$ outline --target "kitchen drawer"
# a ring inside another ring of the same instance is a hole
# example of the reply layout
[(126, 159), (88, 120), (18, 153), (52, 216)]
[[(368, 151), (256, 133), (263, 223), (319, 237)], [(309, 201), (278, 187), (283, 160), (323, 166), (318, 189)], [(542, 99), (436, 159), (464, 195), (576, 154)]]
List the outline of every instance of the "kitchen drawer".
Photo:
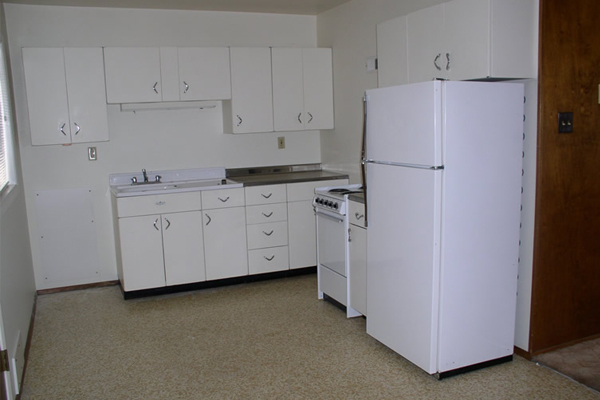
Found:
[(160, 195), (151, 195), (127, 197), (117, 199), (117, 214), (119, 218), (126, 217), (156, 214), (201, 210), (201, 200), (199, 192), (187, 192), (185, 193), (176, 193)]
[(312, 200), (314, 196), (314, 190), (316, 187), (329, 186), (339, 186), (348, 184), (348, 179), (337, 179), (335, 180), (327, 180), (304, 182), (299, 183), (287, 184), (287, 196), (288, 202), (297, 201), (308, 200)]
[(350, 223), (361, 227), (365, 227), (365, 208), (363, 203), (353, 201), (349, 201), (348, 213), (349, 217), (349, 221)]
[(230, 189), (206, 190), (201, 192), (203, 209), (216, 209), (223, 208), (244, 206), (245, 202), (244, 197), (244, 188), (234, 188)]
[(287, 221), (287, 207), (286, 203), (276, 203), (278, 204), (273, 204), (250, 206), (246, 206), (247, 225), (258, 224), (274, 222)]
[(279, 185), (271, 185), (247, 187), (245, 189), (246, 201), (246, 205), (253, 205), (277, 203), (285, 203), (287, 200), (285, 184)]
[(249, 270), (249, 274), (256, 274), (280, 271), (289, 269), (288, 250), (288, 246), (277, 247), (252, 250), (248, 251)]
[(276, 222), (272, 223), (251, 225), (247, 225), (247, 231), (248, 249), (255, 249), (279, 246), (284, 246), (288, 244), (287, 222)]

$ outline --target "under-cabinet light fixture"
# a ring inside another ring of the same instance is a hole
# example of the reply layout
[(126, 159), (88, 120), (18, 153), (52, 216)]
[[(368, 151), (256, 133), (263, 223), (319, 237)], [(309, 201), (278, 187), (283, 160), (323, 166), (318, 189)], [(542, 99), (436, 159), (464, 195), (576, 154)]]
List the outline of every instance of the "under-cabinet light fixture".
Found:
[(148, 103), (124, 103), (120, 105), (120, 110), (134, 112), (140, 111), (163, 110), (172, 110), (195, 109), (213, 109), (218, 106), (214, 102), (198, 101), (184, 101), (182, 102), (170, 102)]

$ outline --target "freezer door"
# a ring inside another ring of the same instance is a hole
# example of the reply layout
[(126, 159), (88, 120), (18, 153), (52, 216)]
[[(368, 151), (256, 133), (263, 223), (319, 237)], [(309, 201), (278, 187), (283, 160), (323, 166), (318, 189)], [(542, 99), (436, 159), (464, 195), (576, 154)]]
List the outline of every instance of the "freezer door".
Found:
[(442, 82), (438, 81), (420, 83), (369, 90), (366, 93), (367, 104), (366, 151), (366, 159), (375, 161), (428, 166), (443, 166), (442, 153)]
[(437, 171), (377, 164), (368, 164), (367, 169), (369, 203), (368, 208), (369, 222), (367, 240), (367, 333), (429, 373), (435, 373), (437, 368), (437, 343), (439, 300), (441, 183), (443, 171)]

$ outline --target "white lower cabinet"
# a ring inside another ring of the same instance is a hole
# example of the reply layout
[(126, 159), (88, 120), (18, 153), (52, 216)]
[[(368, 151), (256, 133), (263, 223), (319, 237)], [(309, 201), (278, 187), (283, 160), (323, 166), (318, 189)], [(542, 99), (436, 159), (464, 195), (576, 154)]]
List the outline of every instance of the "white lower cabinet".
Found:
[(202, 234), (201, 215), (199, 211), (141, 216), (123, 218), (119, 219), (119, 233), (121, 241), (122, 283), (124, 291), (132, 291), (201, 281), (205, 280), (204, 259), (202, 240)]
[(247, 225), (249, 271), (250, 275), (255, 274), (289, 270), (288, 251), (288, 232), (287, 213), (285, 204), (287, 196), (285, 184), (256, 186), (245, 188)]
[(364, 204), (350, 201), (348, 214), (349, 216), (349, 275), (350, 303), (351, 307), (365, 316), (367, 309), (366, 290), (367, 268), (366, 256), (367, 240), (367, 230), (364, 224)]
[(337, 179), (339, 180), (316, 181), (288, 184), (286, 185), (287, 193), (289, 253), (290, 261), (290, 269), (296, 269), (310, 267), (317, 265), (316, 236), (316, 223), (312, 200), (314, 196), (314, 191), (316, 187), (329, 186), (339, 186), (348, 184), (348, 179)]
[(207, 280), (213, 280), (248, 275), (248, 265), (246, 235), (246, 216), (244, 204), (244, 188), (235, 188), (202, 192), (204, 241), (206, 266), (206, 274)]

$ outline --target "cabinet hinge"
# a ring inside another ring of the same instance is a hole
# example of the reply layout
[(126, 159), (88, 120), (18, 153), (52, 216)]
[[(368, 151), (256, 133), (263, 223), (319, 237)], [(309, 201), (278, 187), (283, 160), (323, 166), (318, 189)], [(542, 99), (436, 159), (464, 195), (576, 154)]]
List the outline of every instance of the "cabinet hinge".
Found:
[(0, 352), (0, 371), (1, 373), (10, 371), (10, 365), (8, 356), (8, 352), (7, 350), (3, 350), (1, 351)]

